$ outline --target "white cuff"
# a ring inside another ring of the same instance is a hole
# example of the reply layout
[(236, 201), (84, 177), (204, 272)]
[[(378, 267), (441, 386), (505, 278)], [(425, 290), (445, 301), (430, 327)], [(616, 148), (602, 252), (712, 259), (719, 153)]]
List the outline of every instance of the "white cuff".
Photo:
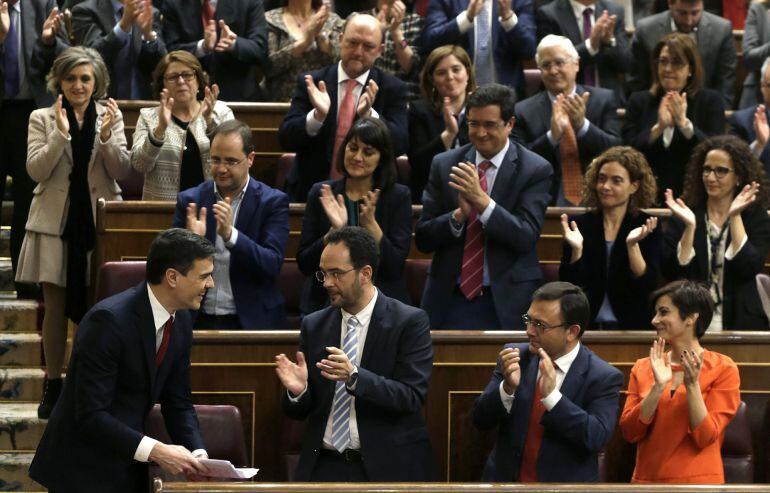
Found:
[(690, 254), (684, 262), (680, 261), (681, 255), (681, 241), (677, 243), (677, 259), (679, 262), (680, 266), (684, 266), (689, 265), (692, 260), (695, 256), (695, 253), (694, 248), (691, 248)]
[(225, 242), (225, 245), (228, 249), (233, 247), (237, 243), (238, 237), (238, 230), (234, 227), (232, 227), (230, 238), (229, 240)]
[(508, 32), (514, 28), (515, 28), (518, 22), (518, 18), (515, 12), (512, 11), (510, 19), (504, 20), (500, 17), (498, 17), (498, 20), (502, 27), (503, 27), (504, 31)]
[(673, 139), (674, 132), (674, 128), (672, 127), (668, 127), (663, 130), (662, 136), (664, 149), (665, 147), (667, 150), (670, 146)]
[(744, 235), (744, 237), (739, 247), (734, 252), (732, 249), (732, 243), (729, 244), (725, 252), (725, 260), (731, 260), (740, 252), (747, 242), (748, 238), (748, 235)]
[(286, 392), (290, 402), (295, 403), (299, 401), (301, 397), (305, 394), (308, 388), (307, 383), (305, 387), (303, 390), (298, 396), (294, 397), (292, 395), (288, 390)]
[(514, 400), (514, 394), (508, 394), (504, 389), (504, 381), (501, 381), (499, 388), (499, 392), (502, 403), (506, 410), (509, 414)]
[(586, 118), (584, 118), (584, 123), (580, 129), (576, 132), (576, 138), (582, 138), (587, 132), (589, 130), (590, 124), (589, 120)]
[(312, 137), (317, 136), (324, 122), (322, 121), (319, 122), (314, 116), (315, 109), (311, 109), (307, 115), (306, 120), (306, 126), (305, 128), (308, 135)]
[(755, 157), (759, 158), (762, 153), (764, 148), (760, 148), (759, 144), (757, 140), (755, 140), (750, 144), (750, 148)]
[(683, 135), (688, 140), (692, 138), (694, 134), (694, 127), (692, 123), (689, 119), (686, 119), (686, 121), (684, 125), (678, 128)]
[(558, 146), (559, 142), (554, 138), (551, 130), (548, 130), (546, 134), (546, 136), (550, 144), (554, 147)]
[(490, 198), (490, 202), (479, 217), (479, 221), (483, 224), (481, 225), (485, 227), (496, 205), (495, 201)]
[(467, 33), (468, 29), (469, 31), (473, 25), (472, 21), (468, 20), (467, 10), (460, 13), (456, 18), (456, 20), (460, 33), (463, 34)]
[(197, 449), (191, 452), (192, 456), (199, 459), (203, 458), (207, 459), (209, 458), (206, 450), (204, 449)]
[(549, 395), (541, 400), (541, 402), (547, 411), (551, 411), (558, 403), (562, 397), (562, 395), (559, 389), (554, 389)]
[(197, 58), (202, 58), (206, 56), (206, 53), (203, 48), (204, 42), (202, 38), (197, 44), (196, 48), (195, 53), (194, 53)]
[(378, 119), (380, 118), (380, 116), (376, 110), (372, 107), (371, 109), (370, 107), (370, 117)]
[(595, 56), (599, 51), (599, 49), (593, 47), (590, 40), (590, 36), (589, 38), (585, 40), (585, 45), (588, 52), (591, 56)]
[(150, 453), (156, 444), (159, 443), (158, 441), (145, 435), (142, 438), (135, 452), (134, 456), (134, 460), (141, 462), (148, 462)]

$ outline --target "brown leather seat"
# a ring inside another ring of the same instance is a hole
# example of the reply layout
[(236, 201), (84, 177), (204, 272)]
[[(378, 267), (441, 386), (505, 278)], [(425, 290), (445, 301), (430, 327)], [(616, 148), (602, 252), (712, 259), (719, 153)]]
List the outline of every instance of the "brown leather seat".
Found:
[(525, 97), (529, 97), (537, 93), (541, 88), (541, 83), (542, 77), (541, 73), (539, 69), (524, 69), (525, 85)]
[(555, 281), (559, 281), (559, 271), (560, 263), (540, 263), (541, 268), (544, 278), (544, 282), (546, 283)]
[(299, 269), (296, 261), (285, 260), (282, 266), (278, 280), (279, 288), (285, 300), (285, 310), (287, 315), (288, 325), (289, 329), (300, 329), (300, 300), (305, 280), (305, 276)]
[(721, 449), (726, 483), (754, 483), (754, 460), (752, 436), (746, 402), (741, 401), (735, 416), (726, 428), (724, 434), (724, 441)]
[(141, 200), (142, 196), (144, 180), (144, 175), (132, 168), (131, 168), (128, 175), (124, 179), (117, 181), (122, 190), (121, 195), (124, 200)]
[(145, 280), (146, 276), (146, 261), (112, 261), (103, 263), (99, 268), (96, 283), (96, 302), (104, 299), (136, 285)]
[(430, 259), (406, 259), (404, 273), (412, 304), (419, 308), (431, 261)]
[(285, 190), (286, 184), (286, 179), (290, 170), (294, 163), (295, 157), (295, 153), (285, 153), (280, 156), (278, 168), (276, 174), (276, 178), (274, 184), (275, 187), (281, 190)]
[(408, 158), (406, 155), (401, 155), (396, 158), (396, 182), (406, 186), (410, 186), (411, 182), (411, 170)]

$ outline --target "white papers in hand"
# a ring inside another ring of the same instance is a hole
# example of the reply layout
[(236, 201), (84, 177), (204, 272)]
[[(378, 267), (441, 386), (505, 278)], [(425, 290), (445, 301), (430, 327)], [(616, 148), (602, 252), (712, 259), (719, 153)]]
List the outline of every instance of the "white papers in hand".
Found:
[(231, 462), (226, 460), (206, 459), (202, 458), (198, 460), (207, 468), (207, 473), (203, 476), (218, 478), (245, 479), (251, 478), (257, 474), (258, 469), (254, 468), (235, 468)]

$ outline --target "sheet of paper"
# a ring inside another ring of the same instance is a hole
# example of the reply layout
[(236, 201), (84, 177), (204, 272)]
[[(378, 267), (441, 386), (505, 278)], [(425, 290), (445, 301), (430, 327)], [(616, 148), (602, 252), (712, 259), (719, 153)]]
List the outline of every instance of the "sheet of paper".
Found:
[(235, 468), (231, 462), (226, 460), (206, 459), (199, 459), (202, 464), (208, 469), (208, 473), (205, 476), (217, 478), (249, 479), (256, 475), (259, 469), (253, 468)]

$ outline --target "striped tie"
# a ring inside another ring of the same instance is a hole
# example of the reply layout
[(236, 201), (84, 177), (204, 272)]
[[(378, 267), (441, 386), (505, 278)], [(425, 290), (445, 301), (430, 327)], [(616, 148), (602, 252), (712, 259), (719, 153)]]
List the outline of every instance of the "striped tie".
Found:
[[(346, 391), (346, 383), (339, 380), (336, 384), (334, 398), (332, 406), (332, 445), (337, 451), (342, 452), (350, 446), (350, 406), (353, 396)], [(358, 350), (358, 331), (359, 321), (354, 317), (350, 317), (347, 323), (347, 330), (342, 349), (352, 364), (356, 361)]]
[[(469, 215), (467, 221), (460, 279), (460, 290), (467, 300), (473, 300), (482, 292), (483, 278), (484, 254), (484, 233), (481, 223), (475, 210)], [(478, 171), (481, 189), (487, 192), (486, 170), (491, 166), (491, 162), (484, 161), (478, 165)]]

